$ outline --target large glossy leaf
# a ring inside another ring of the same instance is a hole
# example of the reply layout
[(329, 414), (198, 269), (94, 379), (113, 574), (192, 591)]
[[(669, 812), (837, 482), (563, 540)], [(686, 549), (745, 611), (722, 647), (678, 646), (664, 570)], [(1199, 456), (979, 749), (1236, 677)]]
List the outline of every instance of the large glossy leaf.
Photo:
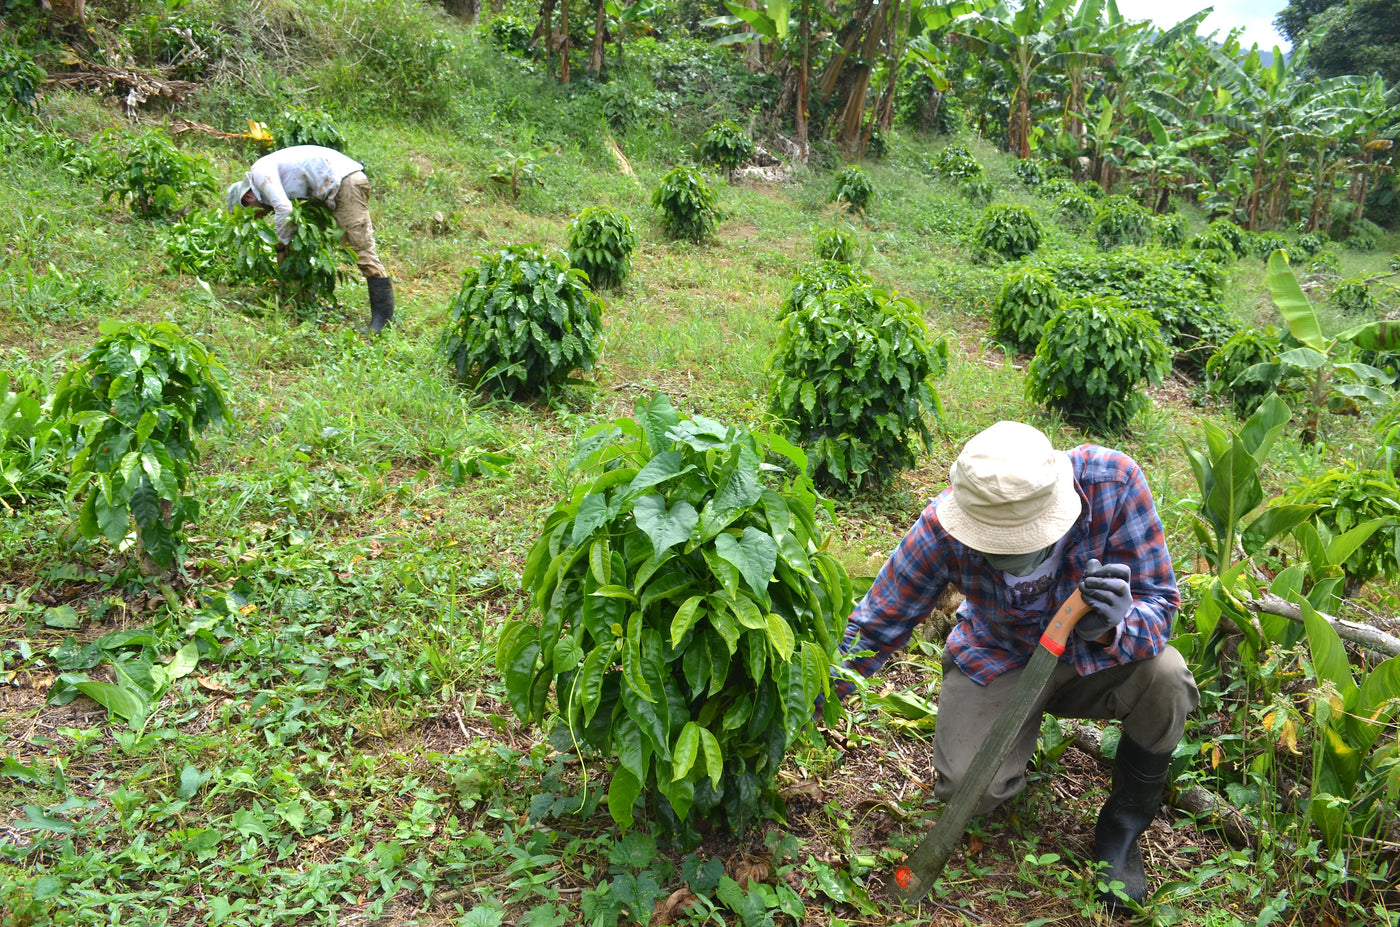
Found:
[(633, 806), (642, 791), (642, 783), (627, 769), (620, 766), (614, 770), (608, 793), (608, 805), (610, 816), (624, 830), (631, 827), (634, 821)]
[(146, 694), (135, 687), (125, 687), (99, 681), (86, 680), (76, 683), (75, 687), (81, 692), (99, 703), (111, 713), (129, 722), (138, 723), (144, 718), (149, 708)]
[(1317, 351), (1326, 353), (1327, 345), (1318, 316), (1296, 279), (1283, 250), (1277, 250), (1269, 257), (1267, 282), (1271, 297), (1288, 325), (1290, 332), (1298, 342)]
[(1258, 554), (1273, 539), (1291, 531), (1310, 517), (1320, 507), (1316, 505), (1302, 505), (1287, 504), (1273, 506), (1266, 510), (1245, 529), (1241, 536), (1242, 545), (1246, 553), (1252, 556)]
[(685, 724), (673, 748), (672, 773), (672, 779), (682, 779), (688, 774), (696, 759), (699, 754), (700, 746), (700, 736), (701, 726), (692, 721)]
[(777, 561), (778, 546), (771, 535), (751, 527), (746, 527), (739, 539), (728, 533), (722, 533), (715, 537), (715, 548), (718, 555), (737, 569), (748, 587), (765, 603), (769, 601), (768, 587)]
[(1370, 751), (1380, 737), (1393, 729), (1393, 722), (1400, 704), (1400, 657), (1391, 657), (1366, 673), (1361, 683), (1354, 707), (1348, 718), (1348, 724), (1351, 740), (1362, 752)]
[(658, 556), (670, 548), (689, 539), (699, 520), (699, 516), (693, 505), (683, 499), (668, 508), (664, 497), (657, 495), (646, 495), (636, 501), (633, 512), (637, 525), (650, 539), (653, 546), (654, 556)]
[(1318, 614), (1309, 602), (1303, 600), (1300, 605), (1308, 635), (1309, 650), (1319, 679), (1332, 683), (1341, 695), (1345, 703), (1349, 703), (1354, 699), (1357, 689), (1346, 652), (1341, 640), (1334, 628)]
[(1352, 343), (1366, 350), (1389, 352), (1400, 351), (1400, 321), (1390, 320), (1384, 320), (1364, 324), (1347, 329), (1337, 334), (1337, 340)]

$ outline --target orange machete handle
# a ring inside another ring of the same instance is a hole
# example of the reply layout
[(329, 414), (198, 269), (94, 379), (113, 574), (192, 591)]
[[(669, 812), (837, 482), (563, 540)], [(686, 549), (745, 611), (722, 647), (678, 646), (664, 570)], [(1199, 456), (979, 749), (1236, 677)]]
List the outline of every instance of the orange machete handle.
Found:
[(1084, 601), (1080, 591), (1076, 588), (1052, 617), (1050, 622), (1042, 634), (1039, 643), (1058, 658), (1064, 652), (1069, 636), (1079, 621), (1091, 610), (1091, 606)]

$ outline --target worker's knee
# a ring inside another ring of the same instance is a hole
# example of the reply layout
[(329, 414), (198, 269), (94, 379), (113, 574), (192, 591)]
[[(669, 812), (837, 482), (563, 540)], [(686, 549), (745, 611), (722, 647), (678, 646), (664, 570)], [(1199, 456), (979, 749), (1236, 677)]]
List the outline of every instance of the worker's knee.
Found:
[(1199, 705), (1199, 691), (1188, 665), (1179, 652), (1167, 645), (1156, 657), (1137, 664), (1128, 690), (1132, 693), (1133, 703), (1123, 717), (1124, 731), (1147, 750), (1156, 753), (1170, 752), (1181, 739), (1188, 716)]

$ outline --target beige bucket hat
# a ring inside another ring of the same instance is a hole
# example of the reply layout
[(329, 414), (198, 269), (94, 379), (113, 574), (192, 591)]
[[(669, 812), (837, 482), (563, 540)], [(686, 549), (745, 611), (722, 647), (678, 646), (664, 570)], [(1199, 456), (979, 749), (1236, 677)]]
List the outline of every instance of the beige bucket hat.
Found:
[(940, 523), (956, 540), (982, 553), (1009, 555), (1029, 553), (1050, 546), (1063, 537), (1078, 518), (1082, 508), (1068, 455), (1053, 448), (1047, 436), (1031, 425), (1002, 420), (970, 439), (950, 469), (951, 493), (943, 495), (936, 508)]

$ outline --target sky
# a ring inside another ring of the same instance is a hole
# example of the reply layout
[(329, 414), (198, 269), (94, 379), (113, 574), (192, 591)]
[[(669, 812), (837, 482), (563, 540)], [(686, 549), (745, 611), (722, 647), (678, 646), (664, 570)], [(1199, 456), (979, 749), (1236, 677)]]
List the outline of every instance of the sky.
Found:
[(1132, 20), (1153, 20), (1161, 27), (1168, 28), (1190, 15), (1208, 7), (1213, 7), (1213, 11), (1199, 27), (1198, 33), (1204, 36), (1218, 30), (1221, 40), (1234, 27), (1243, 26), (1245, 31), (1241, 37), (1242, 46), (1247, 49), (1255, 41), (1266, 52), (1276, 45), (1286, 52), (1290, 46), (1288, 39), (1274, 30), (1272, 22), (1277, 13), (1286, 6), (1288, 0), (1174, 0), (1117, 0), (1118, 9), (1125, 18)]

